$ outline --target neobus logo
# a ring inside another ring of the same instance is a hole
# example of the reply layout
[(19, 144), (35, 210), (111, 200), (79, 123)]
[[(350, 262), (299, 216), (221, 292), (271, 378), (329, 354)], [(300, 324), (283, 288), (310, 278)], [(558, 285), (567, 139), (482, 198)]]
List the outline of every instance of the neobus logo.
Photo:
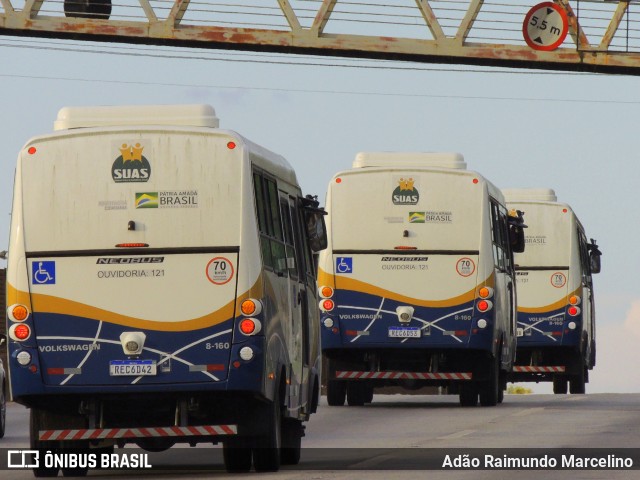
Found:
[(102, 257), (97, 259), (97, 264), (152, 264), (161, 263), (164, 261), (164, 257), (126, 257), (122, 258)]
[(399, 186), (395, 188), (392, 195), (392, 200), (394, 205), (414, 205), (418, 203), (419, 199), (419, 192), (414, 186), (415, 180), (412, 178), (400, 178), (398, 181)]
[(116, 183), (131, 182), (146, 182), (150, 179), (151, 170), (150, 163), (142, 154), (144, 148), (139, 142), (134, 145), (130, 145), (123, 143), (119, 149), (121, 154), (114, 162), (112, 166), (112, 178)]

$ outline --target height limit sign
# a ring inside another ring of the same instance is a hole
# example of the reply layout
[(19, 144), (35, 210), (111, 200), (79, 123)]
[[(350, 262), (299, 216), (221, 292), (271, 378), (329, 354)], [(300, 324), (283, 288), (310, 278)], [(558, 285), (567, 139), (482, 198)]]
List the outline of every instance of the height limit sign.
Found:
[(560, 46), (566, 38), (568, 31), (568, 21), (566, 11), (556, 4), (552, 2), (544, 2), (533, 7), (527, 14), (523, 23), (523, 33), (526, 43), (532, 48), (536, 50), (549, 51), (554, 50)]

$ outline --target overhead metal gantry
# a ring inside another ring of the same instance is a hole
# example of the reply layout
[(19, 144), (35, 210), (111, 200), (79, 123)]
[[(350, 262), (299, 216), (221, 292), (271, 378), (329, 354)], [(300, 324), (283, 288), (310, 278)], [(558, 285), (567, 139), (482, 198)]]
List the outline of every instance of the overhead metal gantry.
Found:
[(39, 37), (219, 49), (229, 49), (442, 63), (629, 74), (640, 75), (640, 5), (636, 1), (570, 0), (553, 0), (566, 16), (569, 34), (557, 48), (548, 51), (531, 48), (522, 34), (525, 18), (539, 0), (250, 0), (0, 0), (0, 35)]

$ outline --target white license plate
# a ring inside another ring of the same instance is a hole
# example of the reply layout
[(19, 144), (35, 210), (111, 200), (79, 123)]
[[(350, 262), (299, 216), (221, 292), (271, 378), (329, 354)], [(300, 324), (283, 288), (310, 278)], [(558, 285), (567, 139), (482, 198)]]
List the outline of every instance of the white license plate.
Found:
[(153, 360), (112, 360), (109, 365), (110, 371), (110, 376), (153, 376), (157, 374), (156, 362)]
[(391, 326), (393, 327), (389, 327), (388, 333), (388, 337), (395, 338), (421, 338), (421, 331), (419, 327), (395, 327)]

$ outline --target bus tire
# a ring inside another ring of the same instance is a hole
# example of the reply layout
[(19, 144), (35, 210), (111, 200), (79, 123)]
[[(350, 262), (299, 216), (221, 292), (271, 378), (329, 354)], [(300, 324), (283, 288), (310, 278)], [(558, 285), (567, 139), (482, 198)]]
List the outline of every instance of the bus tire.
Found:
[(567, 394), (568, 389), (567, 386), (567, 380), (566, 376), (562, 375), (555, 375), (553, 378), (553, 394)]
[(358, 382), (347, 382), (346, 394), (347, 398), (347, 402), (349, 406), (363, 406), (365, 403), (367, 397), (366, 386), (365, 384)]
[(570, 376), (569, 381), (569, 390), (571, 394), (586, 394), (586, 389), (585, 382), (586, 384), (585, 366), (580, 366), (581, 372), (575, 375)]
[(371, 404), (373, 400), (374, 390), (373, 386), (367, 385), (365, 387), (365, 403), (370, 404)]
[(472, 382), (466, 382), (460, 384), (459, 389), (459, 399), (461, 407), (475, 407), (478, 402), (478, 389), (476, 385)]
[(245, 441), (234, 440), (223, 443), (223, 456), (225, 468), (228, 473), (245, 473), (250, 471), (252, 463), (252, 451)]
[(303, 435), (303, 429), (301, 421), (293, 419), (284, 419), (282, 426), (282, 437), (281, 460), (281, 465), (296, 465), (299, 463), (301, 454), (301, 439)]
[[(35, 408), (30, 408), (30, 420), (29, 424), (30, 434), (30, 448), (34, 450), (40, 449), (42, 454), (39, 456), (44, 459), (44, 449), (42, 449), (42, 443), (38, 439), (38, 434), (46, 420), (47, 412), (43, 410)], [(55, 467), (47, 468), (44, 466), (44, 462), (40, 462), (42, 466), (34, 467), (33, 472), (34, 476), (39, 478), (52, 477), (57, 477), (59, 469)], [(46, 449), (55, 453), (55, 449), (51, 448)]]
[(479, 393), (480, 406), (496, 406), (498, 402), (500, 388), (499, 361), (497, 358), (491, 361), (489, 376), (489, 379), (480, 384)]
[(275, 472), (279, 470), (280, 464), (280, 457), (282, 445), (282, 408), (280, 402), (280, 388), (276, 388), (274, 398), (269, 406), (262, 430), (263, 434), (257, 438), (256, 444), (253, 450), (253, 461), (256, 472)]
[[(88, 473), (88, 465), (87, 467), (65, 468), (61, 469), (63, 476), (68, 477), (86, 477)], [(87, 454), (91, 452), (88, 448), (82, 452)]]
[(332, 380), (327, 381), (327, 399), (328, 405), (333, 406), (340, 406), (344, 405), (346, 396), (347, 386), (346, 381)]
[(503, 403), (504, 399), (505, 392), (507, 388), (507, 373), (502, 370), (500, 370), (500, 381), (498, 395), (498, 402), (499, 404)]

